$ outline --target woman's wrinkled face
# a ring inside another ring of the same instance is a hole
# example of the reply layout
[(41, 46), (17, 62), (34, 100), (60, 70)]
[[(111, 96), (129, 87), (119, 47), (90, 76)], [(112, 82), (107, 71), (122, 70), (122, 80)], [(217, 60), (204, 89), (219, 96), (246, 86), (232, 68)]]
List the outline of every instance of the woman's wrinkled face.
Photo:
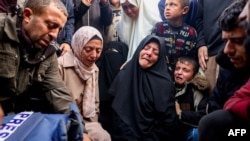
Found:
[(140, 51), (139, 58), (139, 62), (140, 66), (144, 69), (146, 69), (152, 66), (157, 62), (159, 55), (159, 44), (155, 42), (150, 42)]
[(81, 59), (82, 63), (88, 67), (91, 67), (99, 58), (101, 54), (103, 48), (102, 41), (98, 39), (93, 39), (89, 41), (83, 48), (81, 55)]
[(127, 0), (125, 2), (121, 4), (121, 5), (123, 9), (123, 10), (127, 15), (128, 16), (133, 19), (136, 19), (138, 15), (139, 11), (139, 8), (132, 4)]

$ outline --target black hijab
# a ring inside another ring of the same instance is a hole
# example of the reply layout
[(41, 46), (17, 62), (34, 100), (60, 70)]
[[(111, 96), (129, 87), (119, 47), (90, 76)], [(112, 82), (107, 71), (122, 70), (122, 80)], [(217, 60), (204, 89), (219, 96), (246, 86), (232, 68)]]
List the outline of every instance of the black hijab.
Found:
[[(175, 101), (174, 97), (175, 91), (174, 85), (167, 68), (167, 65), (165, 60), (164, 53), (165, 49), (164, 40), (159, 37), (153, 35), (149, 35), (141, 41), (131, 60), (127, 63), (125, 67), (119, 72), (117, 76), (114, 80), (109, 90), (109, 94), (114, 96), (112, 107), (115, 112), (121, 119), (124, 123), (128, 125), (134, 134), (139, 137), (144, 137), (151, 132), (154, 132), (155, 128), (162, 126), (165, 126), (164, 129), (170, 128), (174, 123), (176, 115), (175, 108)], [(151, 67), (146, 69), (142, 69), (139, 64), (139, 55), (142, 49), (152, 40), (157, 41), (159, 45), (159, 54), (157, 62)], [(165, 130), (163, 135), (169, 136), (170, 134)]]
[(128, 52), (128, 47), (125, 43), (117, 41), (112, 41), (108, 43), (107, 43), (103, 52), (102, 53), (101, 58), (98, 60), (97, 65), (99, 68), (99, 83), (100, 95), (100, 99), (101, 101), (105, 100), (109, 100), (111, 99), (109, 95), (107, 95), (107, 92), (116, 75), (117, 75), (120, 70), (120, 68), (125, 61), (126, 61)]

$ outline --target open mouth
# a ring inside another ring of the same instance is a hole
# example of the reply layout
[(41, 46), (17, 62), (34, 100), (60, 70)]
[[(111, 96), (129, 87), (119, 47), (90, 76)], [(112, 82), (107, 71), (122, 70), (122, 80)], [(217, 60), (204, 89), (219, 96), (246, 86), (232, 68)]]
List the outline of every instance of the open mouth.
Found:
[(240, 59), (234, 58), (230, 58), (230, 61), (233, 63), (237, 63), (239, 60)]
[(46, 47), (50, 44), (50, 42), (45, 40), (42, 40), (40, 43), (41, 46)]
[(146, 58), (141, 58), (143, 61), (148, 62), (150, 61)]
[(175, 77), (175, 80), (182, 80), (182, 78), (180, 77)]

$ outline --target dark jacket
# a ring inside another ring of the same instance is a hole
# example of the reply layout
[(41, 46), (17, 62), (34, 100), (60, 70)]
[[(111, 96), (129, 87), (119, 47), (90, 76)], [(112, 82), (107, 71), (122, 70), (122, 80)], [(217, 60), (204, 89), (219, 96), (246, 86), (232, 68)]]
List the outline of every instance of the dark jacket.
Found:
[(229, 59), (225, 54), (221, 53), (216, 57), (216, 60), (219, 65), (220, 65), (219, 76), (218, 74), (217, 82), (213, 91), (209, 98), (209, 101), (208, 112), (210, 112), (214, 111), (218, 109), (222, 109), (225, 103), (235, 92), (237, 90), (248, 81), (248, 80), (250, 76), (249, 70), (250, 72), (250, 67), (249, 65), (244, 68), (240, 69), (236, 69), (232, 64)]
[[(102, 34), (104, 29), (103, 26), (107, 26), (111, 24), (112, 20), (112, 10), (109, 3), (105, 5), (103, 5), (96, 0), (90, 7), (87, 6), (79, 0), (74, 0), (74, 10), (76, 22), (76, 31), (79, 27), (83, 26), (87, 26), (86, 25), (92, 26), (96, 28), (97, 28)], [(103, 33), (102, 35), (104, 35)]]
[(217, 21), (219, 17), (225, 8), (226, 8), (235, 0), (198, 0), (198, 8), (196, 18), (196, 29), (198, 34), (197, 43), (196, 45), (198, 48), (202, 46), (207, 46), (208, 48), (208, 54), (209, 56), (213, 56), (217, 54), (224, 46), (224, 42), (221, 37), (221, 29), (219, 28), (218, 21)]
[(75, 25), (76, 29), (74, 30), (76, 30), (82, 25), (80, 25), (82, 21), (82, 16), (86, 14), (86, 13), (89, 9), (90, 7), (85, 5), (85, 4), (80, 1), (82, 0), (73, 0), (74, 10), (75, 21)]
[(64, 27), (60, 32), (57, 38), (57, 41), (59, 44), (66, 43), (70, 45), (71, 45), (71, 41), (73, 34), (75, 30), (75, 21), (73, 4), (72, 0), (61, 0), (64, 4), (67, 10), (68, 14), (67, 21)]
[[(0, 101), (5, 113), (12, 112), (17, 112), (26, 110), (30, 110), (44, 112), (59, 112), (64, 113), (69, 112), (69, 107), (72, 102), (73, 101), (61, 79), (58, 72), (58, 68), (57, 57), (55, 53), (55, 50), (48, 53), (44, 60), (33, 64), (27, 63), (27, 60), (24, 59), (24, 48), (28, 50), (32, 50), (31, 45), (26, 42), (21, 42), (17, 32), (16, 23), (16, 16), (10, 15), (12, 14), (0, 13), (0, 25), (3, 26), (0, 31), (0, 67), (1, 65), (0, 74), (0, 92)], [(41, 55), (44, 50), (36, 50), (34, 49), (32, 54), (34, 58)], [(52, 50), (54, 49), (50, 48)]]
[(180, 105), (182, 111), (180, 116), (179, 117), (180, 122), (187, 125), (190, 127), (197, 127), (198, 125), (199, 120), (206, 114), (206, 107), (208, 98), (208, 94), (209, 84), (205, 76), (201, 74), (198, 73), (188, 84), (186, 84), (184, 88), (176, 93), (176, 97), (175, 95), (177, 101)]

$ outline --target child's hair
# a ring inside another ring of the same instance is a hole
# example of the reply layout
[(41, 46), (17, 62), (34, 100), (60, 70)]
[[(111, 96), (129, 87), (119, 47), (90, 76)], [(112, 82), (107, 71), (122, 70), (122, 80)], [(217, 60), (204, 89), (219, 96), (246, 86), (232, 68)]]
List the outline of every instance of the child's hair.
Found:
[[(188, 6), (189, 8), (190, 5), (189, 0), (180, 0), (182, 7)], [(167, 2), (166, 0), (165, 3)]]
[(189, 8), (189, 5), (190, 7), (189, 0), (181, 0), (181, 2), (183, 7), (188, 6)]
[(199, 68), (198, 62), (193, 58), (189, 56), (182, 56), (178, 58), (177, 61), (177, 62), (181, 62), (182, 63), (187, 62), (193, 65), (193, 70), (194, 68), (193, 72), (194, 70), (194, 75), (198, 72)]

